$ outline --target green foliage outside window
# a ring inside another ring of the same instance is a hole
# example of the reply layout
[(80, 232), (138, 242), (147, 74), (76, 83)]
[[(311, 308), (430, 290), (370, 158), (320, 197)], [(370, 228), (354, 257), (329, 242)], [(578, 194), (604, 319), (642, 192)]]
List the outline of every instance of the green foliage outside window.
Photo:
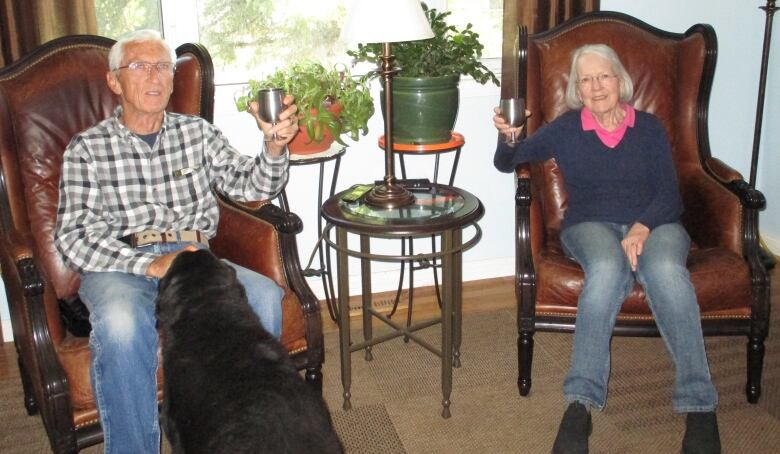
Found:
[(159, 0), (95, 0), (95, 5), (97, 20), (98, 34), (116, 39), (134, 30), (143, 29), (152, 29), (161, 30), (161, 21)]
[(209, 50), (216, 64), (229, 65), (237, 63), (246, 68), (262, 65), (284, 66), (290, 62), (313, 60), (325, 63), (334, 60), (337, 54), (342, 54), (343, 50), (334, 48), (334, 44), (338, 38), (344, 12), (343, 7), (331, 8), (322, 8), (318, 17), (309, 17), (306, 10), (295, 11), (295, 2), (289, 2), (282, 15), (280, 2), (271, 0), (208, 0), (201, 11), (200, 20), (201, 41)]
[[(209, 51), (217, 69), (258, 71), (252, 68), (261, 67), (271, 69), (285, 66), (291, 62), (304, 61), (317, 61), (326, 65), (343, 57), (343, 49), (336, 46), (345, 11), (338, 0), (331, 1), (313, 17), (309, 17), (313, 12), (303, 8), (296, 9), (297, 3), (293, 1), (263, 0), (192, 0), (183, 2), (181, 8), (197, 8), (199, 40)], [(95, 0), (99, 34), (116, 39), (131, 31), (146, 28), (162, 30), (161, 9), (160, 0)]]

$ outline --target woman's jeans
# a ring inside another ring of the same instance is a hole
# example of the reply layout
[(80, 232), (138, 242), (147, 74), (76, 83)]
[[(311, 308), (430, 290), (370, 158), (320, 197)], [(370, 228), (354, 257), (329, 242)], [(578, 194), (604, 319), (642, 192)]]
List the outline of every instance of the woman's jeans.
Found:
[(610, 368), (610, 342), (617, 315), (623, 302), (631, 292), (636, 280), (644, 288), (647, 301), (659, 330), (671, 355), (676, 370), (673, 397), (674, 412), (699, 412), (714, 411), (717, 404), (717, 394), (711, 380), (705, 350), (697, 301), (686, 265), (690, 239), (683, 227), (678, 223), (660, 225), (652, 230), (639, 257), (636, 272), (632, 272), (629, 261), (620, 243), (629, 230), (630, 225), (595, 222), (582, 222), (566, 228), (560, 236), (566, 253), (581, 265), (585, 273), (585, 283), (578, 302), (571, 366), (564, 383), (564, 396), (567, 402), (577, 401), (600, 410), (605, 406)]
[[(157, 385), (156, 381), (158, 336), (156, 331), (155, 302), (158, 291), (158, 279), (117, 272), (97, 272), (82, 274), (79, 295), (89, 310), (91, 326), (90, 343), (92, 356), (91, 379), (103, 430), (106, 453), (128, 453), (137, 454), (158, 453), (160, 449), (160, 430), (158, 422)], [(278, 338), (281, 332), (281, 302), (284, 291), (270, 279), (257, 273), (226, 261), (230, 265), (236, 269), (238, 279), (245, 287), (249, 302), (265, 328)], [(146, 251), (164, 254), (180, 249), (192, 243), (158, 243), (142, 247)]]

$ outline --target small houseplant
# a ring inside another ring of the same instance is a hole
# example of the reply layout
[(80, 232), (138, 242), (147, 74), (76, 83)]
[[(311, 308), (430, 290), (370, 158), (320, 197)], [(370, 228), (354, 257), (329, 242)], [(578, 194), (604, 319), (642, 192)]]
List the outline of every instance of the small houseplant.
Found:
[[(484, 47), (480, 42), (478, 33), (474, 32), (470, 23), (462, 31), (445, 21), (451, 12), (440, 12), (421, 3), (435, 37), (425, 40), (396, 43), (392, 48), (396, 64), (402, 71), (393, 78), (394, 134), (396, 143), (436, 143), (448, 140), (455, 123), (459, 102), (458, 83), (461, 75), (469, 76), (481, 84), (492, 82), (499, 86), (498, 78), (480, 61)], [(365, 61), (377, 63), (383, 54), (383, 45), (379, 43), (359, 44), (357, 50), (350, 50), (346, 52), (356, 62)]]
[(337, 68), (327, 69), (318, 63), (305, 62), (294, 64), (277, 71), (260, 81), (250, 80), (244, 93), (236, 99), (236, 106), (239, 111), (245, 111), (250, 101), (255, 98), (257, 91), (262, 88), (283, 88), (287, 94), (293, 95), (297, 104), (300, 132), (289, 146), (291, 153), (304, 154), (317, 152), (326, 150), (334, 140), (344, 145), (340, 135), (347, 134), (353, 140), (358, 140), (360, 135), (366, 135), (368, 131), (367, 123), (374, 112), (374, 104), (365, 78), (354, 79), (346, 69), (341, 70)]

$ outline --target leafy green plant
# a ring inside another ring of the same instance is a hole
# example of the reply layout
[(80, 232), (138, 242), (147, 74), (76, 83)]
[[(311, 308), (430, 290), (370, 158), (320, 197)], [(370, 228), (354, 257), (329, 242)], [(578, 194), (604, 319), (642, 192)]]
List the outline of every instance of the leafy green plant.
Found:
[(235, 100), (238, 111), (246, 111), (248, 103), (255, 98), (258, 90), (264, 88), (283, 88), (286, 94), (293, 95), (298, 109), (299, 125), (304, 126), (310, 138), (316, 142), (321, 142), (326, 128), (339, 143), (345, 144), (340, 138), (340, 134), (348, 134), (352, 140), (358, 140), (360, 135), (366, 135), (368, 131), (367, 122), (374, 113), (374, 104), (365, 78), (353, 78), (346, 69), (341, 70), (337, 68), (327, 69), (318, 63), (302, 62), (277, 71), (261, 81), (250, 80), (244, 93)]
[[(411, 41), (394, 44), (392, 50), (398, 64), (402, 69), (401, 75), (405, 77), (428, 77), (458, 75), (469, 75), (482, 85), (490, 81), (499, 86), (498, 78), (480, 61), (484, 47), (479, 41), (479, 34), (473, 31), (470, 23), (462, 30), (458, 30), (455, 26), (447, 24), (446, 19), (452, 12), (439, 12), (434, 8), (429, 8), (425, 3), (421, 3), (435, 37), (425, 40)], [(358, 44), (358, 50), (350, 50), (346, 53), (357, 62), (361, 61), (378, 62), (383, 53), (383, 46), (380, 42), (370, 44)]]

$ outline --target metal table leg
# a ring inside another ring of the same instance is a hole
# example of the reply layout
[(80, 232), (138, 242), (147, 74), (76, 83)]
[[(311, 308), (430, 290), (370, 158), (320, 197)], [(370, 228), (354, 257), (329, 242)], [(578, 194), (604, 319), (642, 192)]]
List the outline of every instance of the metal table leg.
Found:
[(343, 409), (348, 411), (351, 407), (350, 397), (351, 377), (350, 325), (349, 314), (349, 281), (347, 248), (347, 232), (342, 228), (336, 227), (336, 243), (339, 248), (337, 251), (337, 260), (339, 324), (339, 332), (341, 364), (341, 378), (343, 390)]
[[(460, 353), (460, 349), (462, 337), (462, 251), (453, 253), (453, 275), (452, 279), (453, 293), (453, 304), (454, 308), (453, 319), (453, 366), (457, 368), (461, 367)], [(462, 244), (462, 229), (455, 229), (453, 232), (453, 246), (459, 246)]]
[[(372, 308), (371, 271), (370, 259), (365, 258), (361, 258), (361, 283), (362, 295), (361, 294), (362, 303), (363, 337), (366, 342), (371, 341), (373, 337), (371, 307)], [(360, 243), (361, 253), (366, 254), (370, 254), (370, 238), (366, 235), (360, 235)], [(373, 359), (372, 352), (372, 345), (366, 346), (364, 356), (366, 361), (370, 361)]]
[[(450, 397), (452, 389), (453, 343), (453, 319), (455, 280), (456, 275), (455, 268), (454, 252), (449, 252), (442, 257), (443, 268), (442, 273), (443, 277), (442, 290), (443, 295), (441, 325), (442, 332), (441, 351), (441, 371), (442, 393), (442, 417), (446, 419), (451, 416), (450, 407)], [(452, 230), (442, 232), (442, 251), (452, 251), (455, 244), (455, 237)]]

